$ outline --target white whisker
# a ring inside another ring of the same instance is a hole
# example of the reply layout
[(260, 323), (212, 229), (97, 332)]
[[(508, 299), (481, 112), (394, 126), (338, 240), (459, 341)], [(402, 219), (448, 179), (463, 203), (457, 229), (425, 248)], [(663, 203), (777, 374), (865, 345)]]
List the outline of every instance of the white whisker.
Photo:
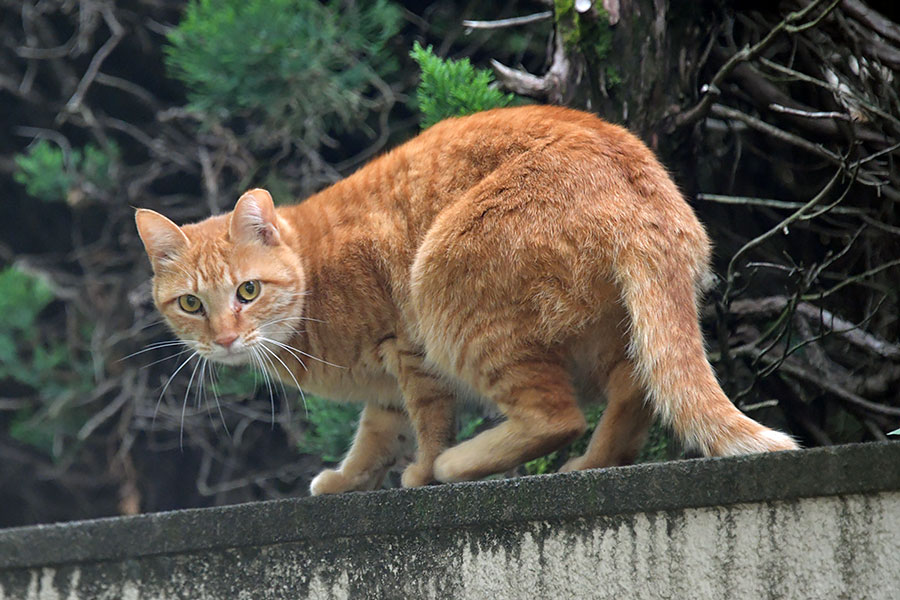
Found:
[[(270, 378), (275, 377), (278, 385), (280, 385), (282, 393), (282, 397), (286, 397), (286, 390), (283, 382), (277, 374), (277, 369), (269, 357), (262, 353), (259, 354), (262, 361), (267, 365), (266, 370), (268, 371)], [(270, 395), (271, 415), (271, 424), (274, 429), (275, 422), (275, 408), (274, 399)], [(260, 348), (265, 349), (262, 345)]]
[[(199, 411), (203, 403), (204, 387), (204, 382), (206, 367), (208, 363), (208, 359), (206, 357), (202, 357), (200, 362), (201, 364), (198, 382), (198, 389), (196, 406)], [(207, 408), (208, 411), (208, 405)]]
[(274, 399), (270, 376), (266, 367), (263, 362), (261, 353), (255, 348), (249, 348), (252, 357), (257, 364), (262, 375), (270, 396), (270, 402), (272, 413), (272, 424), (274, 428)]
[(209, 369), (211, 386), (217, 409), (225, 431), (230, 439), (231, 434), (227, 425), (221, 406), (217, 389), (217, 385), (215, 377), (215, 365)]
[[(287, 394), (283, 379), (278, 373), (277, 367), (273, 361), (269, 357), (264, 354), (260, 354), (266, 361), (266, 362), (270, 367), (270, 375), (271, 375), (277, 378), (276, 380), (281, 389), (283, 398), (287, 396)], [(272, 354), (272, 351), (260, 343), (260, 348), (270, 354)], [(275, 354), (274, 356), (283, 365), (284, 363)]]
[[(272, 359), (262, 354), (259, 355), (266, 359), (266, 363), (270, 365), (272, 372), (278, 379), (278, 383), (281, 387), (281, 396), (287, 406), (288, 403), (287, 390), (284, 386), (284, 380), (278, 374), (278, 369), (272, 361)], [(275, 357), (275, 358), (285, 369), (294, 381), (295, 385), (298, 381), (284, 363), (278, 355), (273, 352), (262, 343), (258, 347)], [(274, 411), (275, 407), (273, 403), (272, 409)], [(301, 387), (297, 384), (297, 390)], [(273, 413), (273, 421), (274, 419), (274, 412)]]
[(340, 365), (335, 364), (305, 352), (295, 347), (289, 346), (268, 338), (261, 338), (267, 341), (274, 343), (282, 347), (287, 350), (292, 350), (304, 356), (330, 366), (343, 369), (347, 368)]
[(171, 359), (184, 354), (191, 351), (191, 348), (186, 348), (176, 353), (171, 355), (170, 355), (147, 364), (140, 367), (140, 369), (145, 369), (160, 363)]
[[(273, 339), (261, 336), (260, 338), (262, 342), (268, 342), (274, 344), (279, 347), (284, 349), (288, 352), (297, 360), (304, 370), (309, 371), (306, 365), (300, 357), (296, 354), (294, 352), (295, 349)], [(298, 388), (300, 387), (298, 383)]]
[[(300, 391), (304, 406), (306, 409), (305, 397), (298, 381), (292, 372), (281, 358), (276, 352), (268, 348), (264, 343), (259, 346), (273, 357), (282, 365), (297, 387), (298, 391)], [(285, 404), (288, 408), (288, 412), (290, 410), (286, 392), (285, 393)]]
[(201, 402), (205, 405), (210, 422), (213, 427), (215, 426), (210, 409), (210, 405), (206, 396), (205, 382), (206, 370), (209, 360), (204, 357), (201, 367), (198, 388), (198, 410)]
[(143, 349), (118, 359), (117, 363), (141, 354), (166, 347), (186, 345), (182, 340), (169, 340), (167, 341), (156, 342), (149, 345)]
[(199, 355), (199, 353), (195, 351), (183, 362), (178, 367), (167, 380), (158, 398), (151, 423), (151, 431), (155, 424), (155, 421), (161, 401), (167, 389), (174, 378), (191, 359)]
[(187, 399), (199, 366), (202, 364), (205, 359), (201, 357), (195, 366), (193, 370), (185, 392), (181, 417), (181, 424), (179, 442), (180, 440), (180, 448), (183, 449), (183, 442), (184, 422), (187, 404)]

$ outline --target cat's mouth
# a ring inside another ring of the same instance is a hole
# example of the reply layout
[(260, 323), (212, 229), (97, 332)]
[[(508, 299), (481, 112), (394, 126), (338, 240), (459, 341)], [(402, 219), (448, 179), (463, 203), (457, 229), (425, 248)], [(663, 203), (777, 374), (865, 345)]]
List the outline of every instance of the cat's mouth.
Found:
[(221, 352), (215, 352), (207, 356), (208, 359), (218, 363), (230, 366), (240, 366), (249, 364), (251, 360), (250, 354), (247, 350), (239, 351), (232, 351), (226, 350)]
[(242, 343), (236, 343), (229, 348), (219, 347), (213, 347), (206, 352), (202, 352), (205, 358), (214, 362), (231, 366), (238, 366), (245, 365), (251, 362), (251, 352), (249, 348)]
[(278, 356), (277, 352), (278, 348), (284, 348), (302, 365), (303, 363), (298, 354), (304, 354), (299, 350), (287, 345), (275, 337), (263, 337), (255, 335), (244, 335), (232, 341), (228, 346), (212, 343), (200, 344), (194, 348), (206, 359), (212, 362), (229, 366), (240, 366), (251, 365), (262, 366), (266, 365), (274, 367), (277, 362), (284, 366), (283, 359)]

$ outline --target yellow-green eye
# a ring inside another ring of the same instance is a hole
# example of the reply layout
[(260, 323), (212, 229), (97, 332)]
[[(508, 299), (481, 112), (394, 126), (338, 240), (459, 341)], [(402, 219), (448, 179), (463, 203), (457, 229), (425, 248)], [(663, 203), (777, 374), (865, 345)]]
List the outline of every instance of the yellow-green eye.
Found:
[(188, 313), (196, 313), (202, 309), (202, 303), (196, 296), (189, 294), (178, 297), (178, 303), (181, 309)]
[(260, 294), (261, 285), (258, 280), (252, 280), (243, 283), (238, 287), (237, 292), (238, 300), (245, 303), (253, 300)]

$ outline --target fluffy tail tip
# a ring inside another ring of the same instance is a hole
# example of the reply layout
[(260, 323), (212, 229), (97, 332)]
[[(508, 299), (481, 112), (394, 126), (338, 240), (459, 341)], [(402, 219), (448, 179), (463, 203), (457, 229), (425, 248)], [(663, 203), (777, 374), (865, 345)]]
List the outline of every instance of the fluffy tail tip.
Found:
[(800, 447), (792, 437), (784, 433), (760, 426), (759, 430), (751, 434), (747, 433), (730, 439), (720, 446), (715, 453), (720, 456), (732, 456), (757, 453), (800, 449)]

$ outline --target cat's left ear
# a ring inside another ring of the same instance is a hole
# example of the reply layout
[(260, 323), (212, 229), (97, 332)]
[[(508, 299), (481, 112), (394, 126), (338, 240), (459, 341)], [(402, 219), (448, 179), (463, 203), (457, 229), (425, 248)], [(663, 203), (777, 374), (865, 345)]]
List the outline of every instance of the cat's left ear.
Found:
[(173, 222), (164, 216), (154, 211), (147, 209), (137, 209), (135, 219), (139, 235), (144, 245), (155, 272), (161, 263), (174, 261), (190, 244), (189, 240), (183, 231)]
[(277, 218), (273, 201), (269, 192), (263, 189), (254, 189), (247, 192), (240, 197), (233, 211), (230, 224), (230, 236), (236, 242), (251, 243), (256, 242), (271, 246), (277, 246), (281, 241), (277, 223)]

